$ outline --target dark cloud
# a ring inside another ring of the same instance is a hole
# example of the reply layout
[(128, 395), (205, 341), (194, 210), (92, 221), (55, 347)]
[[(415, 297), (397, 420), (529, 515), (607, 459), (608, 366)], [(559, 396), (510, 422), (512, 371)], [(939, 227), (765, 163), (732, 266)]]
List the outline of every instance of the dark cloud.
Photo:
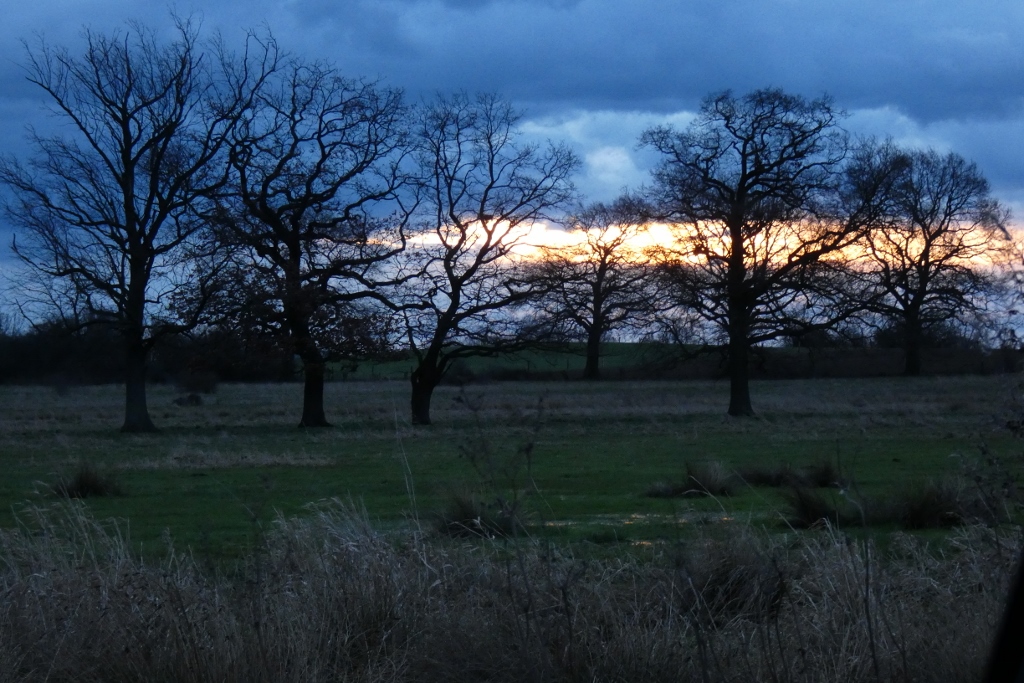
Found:
[[(671, 110), (696, 106), (703, 94), (727, 88), (745, 90), (771, 84), (811, 95), (826, 91), (851, 108), (893, 105), (924, 121), (1015, 111), (1024, 99), (1024, 4), (1016, 0), (965, 2), (866, 0), (700, 0), (682, 3), (675, 0), (512, 0), (312, 0), (272, 1), (210, 0), (200, 11), (206, 24), (231, 34), (265, 21), (288, 49), (331, 58), (362, 75), (382, 75), (416, 93), (455, 88), (498, 91), (548, 109), (574, 107)], [(167, 22), (167, 12), (161, 8), (124, 12), (124, 2), (101, 0), (78, 3), (74, 12), (56, 0), (44, 0), (16, 11), (0, 32), (0, 48), (10, 60), (11, 44), (37, 30), (65, 40), (85, 23), (98, 29), (141, 14), (153, 22)]]
[[(811, 96), (830, 92), (838, 104), (854, 113), (849, 125), (925, 145), (954, 149), (977, 161), (1005, 196), (1024, 196), (1024, 174), (1016, 155), (1024, 146), (1024, 5), (1018, 0), (704, 0), (347, 0), (209, 0), (196, 7), (206, 29), (222, 31), (229, 41), (239, 41), (245, 29), (266, 24), (288, 51), (332, 60), (351, 74), (385, 78), (388, 84), (404, 87), (412, 99), (454, 89), (500, 92), (528, 109), (537, 135), (561, 136), (576, 143), (587, 161), (580, 185), (602, 197), (643, 176), (650, 160), (635, 150), (635, 136), (647, 121), (695, 109), (706, 94), (730, 88), (739, 92), (770, 85)], [(16, 145), (34, 94), (15, 65), (23, 56), (18, 40), (42, 31), (52, 43), (74, 43), (83, 23), (101, 31), (117, 27), (129, 16), (166, 26), (169, 16), (161, 4), (148, 9), (124, 0), (38, 0), (9, 7), (0, 35), (0, 145)], [(180, 14), (193, 9), (178, 2)]]
[[(362, 74), (381, 74), (416, 93), (455, 88), (495, 90), (546, 107), (592, 107), (674, 109), (693, 107), (705, 93), (728, 88), (743, 90), (770, 84), (809, 94), (827, 91), (851, 108), (893, 105), (925, 121), (1015, 110), (1024, 100), (1024, 5), (1017, 0), (946, 1), (892, 0), (697, 0), (683, 3), (676, 0), (399, 0), (313, 0), (271, 1), (211, 0), (200, 9), (206, 25), (232, 32), (266, 22), (288, 49), (329, 57)], [(10, 44), (38, 30), (65, 40), (85, 23), (99, 29), (135, 15), (160, 24), (168, 19), (163, 7), (146, 11), (115, 0), (79, 1), (72, 12), (59, 0), (42, 0), (14, 11), (0, 31), (0, 48), (10, 60)]]
[(334, 52), (346, 64), (370, 73), (384, 73), (413, 92), (457, 88), (496, 90), (547, 108), (570, 106), (671, 109), (692, 107), (708, 92), (729, 88), (745, 90), (770, 84), (809, 94), (828, 91), (852, 108), (896, 105), (924, 121), (1013, 110), (1024, 98), (1024, 5), (1015, 1), (969, 3), (862, 0), (749, 0), (678, 2), (674, 0), (608, 0), (491, 2), (462, 0), (409, 0), (337, 2), (309, 0), (290, 4), (289, 11), (308, 31), (298, 48)]

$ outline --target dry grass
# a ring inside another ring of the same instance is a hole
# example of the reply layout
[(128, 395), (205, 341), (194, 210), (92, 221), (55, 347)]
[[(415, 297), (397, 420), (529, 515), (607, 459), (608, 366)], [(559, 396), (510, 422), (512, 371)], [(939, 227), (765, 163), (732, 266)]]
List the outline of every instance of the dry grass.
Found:
[(834, 532), (803, 537), (763, 537), (745, 531), (730, 539), (692, 541), (682, 548), (669, 546), (646, 562), (630, 557), (582, 561), (568, 551), (526, 541), (479, 545), (427, 541), (416, 533), (386, 539), (349, 507), (333, 503), (319, 507), (303, 520), (281, 520), (231, 577), (206, 574), (186, 555), (172, 553), (159, 565), (137, 561), (119, 530), (98, 524), (74, 506), (38, 514), (17, 531), (0, 531), (0, 681), (419, 681), (896, 681), (978, 681), (1020, 544), (1020, 538), (973, 527), (953, 533), (941, 552), (907, 536), (895, 536), (886, 555)]

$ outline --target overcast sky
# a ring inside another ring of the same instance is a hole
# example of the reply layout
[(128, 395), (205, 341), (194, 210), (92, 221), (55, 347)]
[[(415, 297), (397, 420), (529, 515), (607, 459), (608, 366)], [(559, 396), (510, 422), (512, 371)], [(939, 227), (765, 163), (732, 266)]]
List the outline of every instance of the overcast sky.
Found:
[[(684, 125), (706, 94), (732, 88), (737, 94), (769, 85), (811, 97), (828, 92), (849, 114), (845, 127), (855, 132), (894, 137), (898, 142), (955, 151), (977, 162), (999, 198), (1013, 208), (1018, 225), (1024, 217), (1024, 0), (443, 0), (206, 0), (200, 12), (186, 0), (174, 4), (179, 14), (201, 15), (204, 31), (221, 31), (229, 43), (240, 44), (246, 28), (267, 26), (287, 51), (331, 60), (352, 76), (378, 77), (405, 90), (413, 101), (437, 91), (492, 91), (506, 96), (526, 110), (528, 134), (570, 142), (586, 162), (576, 184), (592, 199), (611, 199), (624, 187), (644, 183), (653, 158), (635, 148), (638, 135), (648, 126), (666, 121)], [(121, 0), (6, 0), (0, 32), (0, 150), (22, 154), (23, 127), (41, 113), (40, 93), (24, 80), (22, 42), (41, 34), (50, 44), (79, 45), (82, 26), (108, 33), (132, 17), (158, 27), (170, 25), (167, 6)]]

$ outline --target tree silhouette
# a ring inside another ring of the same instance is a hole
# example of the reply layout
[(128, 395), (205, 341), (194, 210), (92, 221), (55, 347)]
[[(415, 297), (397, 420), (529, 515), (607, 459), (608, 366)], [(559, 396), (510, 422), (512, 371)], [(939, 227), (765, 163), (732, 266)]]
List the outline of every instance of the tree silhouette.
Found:
[[(30, 131), (29, 138), (36, 154), (24, 164), (8, 156), (0, 162), (0, 180), (13, 191), (5, 212), (19, 230), (13, 249), (33, 277), (49, 280), (66, 298), (56, 303), (73, 307), (81, 324), (110, 324), (118, 330), (126, 349), (126, 394), (123, 432), (154, 431), (148, 411), (145, 384), (148, 353), (161, 336), (190, 328), (209, 293), (192, 266), (208, 242), (198, 238), (206, 226), (198, 211), (224, 184), (227, 138), (278, 59), (273, 41), (248, 40), (246, 53), (237, 59), (218, 44), (205, 54), (198, 44), (198, 29), (187, 20), (175, 19), (175, 39), (161, 44), (152, 30), (136, 22), (107, 36), (84, 31), (86, 46), (81, 56), (43, 44), (27, 49), (26, 77), (46, 93), (51, 111), (69, 133), (46, 134)], [(185, 283), (195, 286), (194, 308), (177, 318), (169, 315), (166, 305)]]
[(738, 98), (728, 92), (706, 98), (696, 119), (683, 132), (667, 126), (646, 130), (640, 141), (663, 156), (654, 173), (653, 198), (661, 217), (674, 223), (679, 243), (663, 253), (666, 273), (675, 281), (679, 305), (694, 311), (727, 341), (731, 416), (753, 415), (749, 389), (749, 354), (752, 345), (830, 325), (851, 314), (850, 299), (844, 295), (841, 251), (858, 241), (879, 218), (879, 199), (893, 171), (866, 154), (858, 155), (857, 171), (845, 167), (852, 144), (838, 124), (840, 116), (828, 98), (809, 100), (768, 88)]
[(998, 283), (995, 271), (1002, 251), (1010, 245), (1005, 226), (1008, 216), (1006, 209), (990, 196), (988, 183), (975, 165), (954, 153), (940, 154), (932, 150), (903, 151), (887, 145), (878, 152), (888, 156), (899, 166), (899, 174), (892, 187), (886, 225), (867, 234), (867, 272), (877, 290), (872, 298), (872, 310), (880, 314), (899, 332), (905, 353), (905, 375), (918, 375), (921, 371), (921, 349), (928, 335), (942, 331), (952, 321), (980, 311), (986, 306)]
[(595, 204), (580, 211), (568, 221), (570, 243), (563, 246), (546, 248), (537, 266), (538, 275), (545, 281), (545, 293), (533, 304), (550, 325), (566, 330), (564, 335), (570, 338), (582, 335), (585, 340), (585, 365), (583, 375), (585, 379), (599, 379), (601, 342), (610, 331), (647, 325), (661, 306), (661, 298), (656, 287), (654, 262), (638, 239), (645, 233), (644, 212), (626, 197), (611, 205)]
[(505, 101), (491, 94), (471, 98), (461, 94), (438, 98), (422, 107), (412, 141), (418, 163), (421, 210), (417, 216), (418, 236), (408, 255), (421, 274), (405, 292), (408, 308), (405, 313), (408, 340), (417, 365), (411, 374), (413, 424), (430, 424), (430, 402), (434, 390), (454, 360), (475, 355), (490, 355), (510, 350), (523, 341), (520, 322), (509, 310), (535, 296), (541, 285), (529, 276), (518, 250), (523, 244), (530, 226), (573, 198), (574, 190), (569, 179), (579, 162), (566, 147), (552, 146), (542, 149), (519, 141), (516, 128), (520, 115)]
[(385, 318), (366, 305), (369, 300), (387, 304), (381, 289), (394, 283), (397, 276), (384, 265), (405, 247), (403, 211), (395, 211), (406, 120), (400, 92), (374, 83), (344, 78), (333, 67), (319, 63), (291, 62), (264, 90), (233, 132), (230, 152), (231, 180), (212, 219), (220, 226), (220, 239), (233, 247), (232, 277), (221, 307), (244, 330), (275, 335), (302, 360), (304, 381), (301, 427), (328, 427), (323, 400), (326, 362), (368, 352), (379, 344)]

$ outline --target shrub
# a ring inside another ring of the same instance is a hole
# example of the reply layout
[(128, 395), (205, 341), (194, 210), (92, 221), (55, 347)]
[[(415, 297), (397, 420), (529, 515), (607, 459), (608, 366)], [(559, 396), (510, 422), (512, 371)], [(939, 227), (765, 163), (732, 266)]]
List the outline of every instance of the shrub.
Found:
[(181, 373), (178, 378), (177, 385), (182, 392), (188, 394), (212, 394), (216, 393), (219, 381), (218, 375), (215, 372), (202, 370), (194, 370)]
[(174, 405), (182, 407), (197, 407), (202, 405), (203, 403), (201, 396), (195, 393), (191, 393), (178, 397), (173, 400)]
[(449, 366), (441, 380), (441, 385), (460, 386), (475, 382), (478, 378), (477, 374), (465, 359), (455, 359)]
[(63, 475), (50, 488), (53, 493), (59, 497), (80, 499), (90, 497), (100, 497), (121, 495), (122, 491), (115, 478), (110, 473), (102, 473), (87, 461), (81, 461), (75, 473), (69, 477)]

